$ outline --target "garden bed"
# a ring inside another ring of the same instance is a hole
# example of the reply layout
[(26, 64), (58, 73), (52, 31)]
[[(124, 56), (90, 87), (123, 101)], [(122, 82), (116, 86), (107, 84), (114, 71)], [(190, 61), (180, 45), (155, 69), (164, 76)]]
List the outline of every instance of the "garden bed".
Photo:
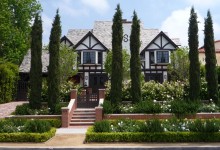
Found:
[[(163, 113), (159, 114), (105, 114), (103, 119), (123, 119), (121, 118), (128, 119), (140, 120), (153, 119), (169, 119), (175, 117), (175, 115), (171, 113)], [(184, 116), (184, 118), (193, 119), (207, 119), (220, 118), (220, 113), (199, 113), (195, 114), (189, 115)]]
[(97, 133), (93, 131), (93, 127), (90, 127), (87, 132), (85, 141), (89, 143), (90, 142), (220, 142), (220, 134), (219, 132), (211, 133), (207, 133), (189, 132), (157, 132), (153, 133), (135, 132), (125, 132), (109, 133), (105, 132), (101, 133)]
[(56, 132), (56, 129), (55, 128), (51, 128), (48, 132), (38, 133), (28, 133), (24, 132), (8, 133), (0, 133), (0, 142), (44, 142), (48, 140), (54, 136)]
[(105, 120), (101, 121), (95, 123), (93, 127), (91, 127), (87, 130), (85, 142), (90, 142), (220, 142), (220, 119), (181, 119), (173, 118), (171, 119), (163, 119), (165, 120), (153, 119), (144, 121), (128, 119), (109, 120)]

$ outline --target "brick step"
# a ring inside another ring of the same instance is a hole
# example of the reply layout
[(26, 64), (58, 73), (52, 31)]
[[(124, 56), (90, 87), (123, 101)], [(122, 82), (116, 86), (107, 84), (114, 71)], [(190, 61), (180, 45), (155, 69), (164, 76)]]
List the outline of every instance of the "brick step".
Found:
[(80, 119), (71, 119), (70, 123), (71, 122), (95, 122), (95, 118), (91, 118), (87, 119), (83, 118), (78, 118)]
[(73, 115), (95, 115), (95, 112), (76, 112), (74, 111)]
[(95, 109), (77, 109), (73, 112), (95, 112)]
[(70, 124), (68, 125), (73, 126), (89, 126), (94, 124), (94, 122), (70, 122)]
[(74, 115), (73, 114), (72, 119), (83, 118), (95, 118), (95, 115)]

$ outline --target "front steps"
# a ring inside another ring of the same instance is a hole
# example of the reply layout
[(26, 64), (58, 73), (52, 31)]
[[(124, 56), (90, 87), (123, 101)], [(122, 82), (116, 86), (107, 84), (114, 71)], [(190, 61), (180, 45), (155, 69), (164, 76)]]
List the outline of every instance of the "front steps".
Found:
[(77, 108), (74, 112), (69, 125), (70, 127), (73, 126), (90, 126), (94, 124), (96, 116), (95, 115), (95, 109), (81, 109)]

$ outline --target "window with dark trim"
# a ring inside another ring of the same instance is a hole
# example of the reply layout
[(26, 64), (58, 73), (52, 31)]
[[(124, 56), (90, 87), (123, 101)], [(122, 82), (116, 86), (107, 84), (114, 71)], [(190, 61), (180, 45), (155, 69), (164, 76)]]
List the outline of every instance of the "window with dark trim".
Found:
[(154, 64), (155, 63), (154, 52), (150, 52), (150, 64)]
[(157, 63), (169, 63), (169, 51), (157, 51)]
[(103, 56), (102, 58), (102, 52), (98, 52), (98, 64), (102, 64), (103, 58), (102, 60)]
[(83, 52), (83, 63), (86, 64), (95, 64), (95, 52)]

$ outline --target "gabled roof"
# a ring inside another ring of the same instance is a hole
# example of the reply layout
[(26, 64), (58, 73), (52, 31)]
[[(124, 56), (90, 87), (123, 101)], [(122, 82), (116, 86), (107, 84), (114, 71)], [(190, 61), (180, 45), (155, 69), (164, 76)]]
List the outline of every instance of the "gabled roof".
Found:
[(143, 50), (143, 51), (147, 50), (155, 41), (158, 37), (162, 36), (163, 37), (171, 44), (176, 48), (178, 47), (166, 34), (162, 31), (148, 44)]
[[(25, 55), (23, 60), (19, 68), (19, 72), (28, 73), (30, 72), (31, 58), (31, 50), (28, 50), (27, 54)], [(49, 51), (47, 50), (42, 50), (42, 57), (41, 55), (42, 63), (42, 71), (43, 73), (47, 73), (48, 72), (47, 68), (48, 70), (49, 62)]]
[(67, 35), (66, 36), (75, 46), (79, 41), (80, 40), (90, 31), (92, 30), (90, 29), (69, 29)]
[[(76, 48), (88, 37), (91, 36), (102, 46), (105, 50), (108, 50), (108, 48), (106, 48), (106, 46), (101, 43), (98, 38), (95, 37), (92, 32), (89, 31), (79, 42), (78, 40), (78, 43), (73, 47)], [(91, 48), (92, 48), (92, 47), (91, 46)]]
[(67, 41), (71, 44), (69, 45), (71, 46), (75, 45), (64, 35), (61, 39), (60, 42)]

